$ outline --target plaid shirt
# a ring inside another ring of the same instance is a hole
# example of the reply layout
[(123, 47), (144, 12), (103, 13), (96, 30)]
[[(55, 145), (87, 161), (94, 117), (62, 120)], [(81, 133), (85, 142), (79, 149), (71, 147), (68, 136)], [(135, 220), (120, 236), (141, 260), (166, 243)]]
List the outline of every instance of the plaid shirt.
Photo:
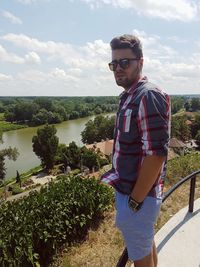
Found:
[(135, 83), (128, 91), (124, 91), (120, 96), (119, 108), (117, 114), (114, 135), (112, 162), (112, 169), (105, 173), (101, 178), (102, 181), (111, 185), (118, 191), (125, 194), (130, 194), (136, 182), (144, 158), (149, 155), (157, 155), (166, 156), (166, 159), (157, 178), (155, 183), (150, 191), (148, 195), (159, 198), (162, 197), (165, 174), (166, 174), (166, 167), (167, 155), (170, 131), (170, 100), (168, 95), (163, 92), (154, 85), (148, 82), (148, 78), (144, 77)]

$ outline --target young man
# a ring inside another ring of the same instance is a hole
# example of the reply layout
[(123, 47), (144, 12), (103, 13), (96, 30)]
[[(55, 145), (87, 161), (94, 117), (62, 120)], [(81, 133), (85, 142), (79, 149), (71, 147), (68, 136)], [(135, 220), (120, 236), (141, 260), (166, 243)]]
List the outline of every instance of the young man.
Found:
[(116, 191), (116, 225), (121, 230), (128, 252), (129, 259), (133, 261), (135, 267), (157, 267), (157, 254), (154, 239), (154, 225), (160, 210), (162, 199), (163, 187), (165, 175), (170, 126), (170, 103), (169, 96), (158, 88), (157, 86), (149, 82), (147, 78), (142, 76), (143, 60), (143, 54), (140, 40), (136, 36), (128, 35), (125, 35), (114, 38), (110, 43), (112, 51), (112, 60), (109, 64), (109, 69), (113, 72), (117, 84), (125, 89), (120, 96), (119, 108), (117, 114), (114, 136), (112, 163), (112, 169), (102, 176), (102, 181), (112, 185)]

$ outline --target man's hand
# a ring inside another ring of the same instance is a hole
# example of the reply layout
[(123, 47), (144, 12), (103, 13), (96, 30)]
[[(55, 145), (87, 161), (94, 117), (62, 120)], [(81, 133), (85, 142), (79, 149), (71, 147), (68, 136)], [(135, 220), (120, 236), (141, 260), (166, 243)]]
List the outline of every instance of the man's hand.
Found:
[(142, 202), (145, 198), (151, 189), (157, 179), (164, 161), (166, 160), (166, 156), (161, 156), (154, 155), (150, 156), (146, 156), (144, 160), (141, 167), (137, 181), (130, 196), (138, 202)]

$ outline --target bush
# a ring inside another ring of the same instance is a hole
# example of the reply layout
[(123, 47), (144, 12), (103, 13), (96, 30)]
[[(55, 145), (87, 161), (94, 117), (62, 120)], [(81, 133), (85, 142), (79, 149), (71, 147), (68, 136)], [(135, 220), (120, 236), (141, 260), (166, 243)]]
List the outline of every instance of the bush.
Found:
[(0, 209), (0, 266), (14, 266), (18, 267), (25, 266), (48, 266), (53, 255), (63, 243), (72, 244), (75, 240), (79, 240), (84, 237), (93, 221), (112, 205), (113, 199), (113, 191), (110, 187), (101, 184), (93, 178), (88, 179), (77, 176), (72, 177), (68, 176), (64, 176), (59, 181), (50, 183), (46, 186), (41, 188), (40, 192), (35, 191), (30, 193), (28, 197), (12, 202), (7, 202), (2, 205)]
[(12, 195), (16, 195), (23, 192), (23, 189), (20, 188), (19, 185), (16, 185), (12, 186)]
[(200, 169), (200, 154), (198, 153), (192, 152), (188, 154), (180, 157), (178, 157), (173, 159), (168, 162), (167, 169), (166, 181), (171, 185), (179, 181), (180, 179), (185, 177), (195, 171), (199, 169)]

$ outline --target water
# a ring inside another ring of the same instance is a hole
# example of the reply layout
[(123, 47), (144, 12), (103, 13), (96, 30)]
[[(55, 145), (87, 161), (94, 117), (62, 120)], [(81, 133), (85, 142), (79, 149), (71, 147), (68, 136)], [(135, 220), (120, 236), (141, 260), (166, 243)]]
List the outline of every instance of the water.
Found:
[[(5, 163), (6, 163), (7, 172), (5, 178), (10, 178), (16, 176), (16, 169), (20, 173), (25, 172), (34, 167), (40, 165), (40, 161), (33, 151), (32, 146), (32, 137), (37, 134), (37, 129), (44, 126), (39, 127), (34, 127), (11, 131), (3, 133), (3, 145), (0, 144), (0, 149), (6, 147), (16, 147), (20, 154), (16, 161), (6, 159)], [(73, 120), (67, 121), (60, 124), (55, 125), (57, 130), (57, 134), (56, 134), (59, 138), (59, 143), (63, 143), (68, 144), (74, 140), (78, 146), (82, 146), (81, 137), (81, 133), (85, 127), (85, 125), (89, 119), (93, 119), (95, 117), (90, 115), (90, 117)]]

